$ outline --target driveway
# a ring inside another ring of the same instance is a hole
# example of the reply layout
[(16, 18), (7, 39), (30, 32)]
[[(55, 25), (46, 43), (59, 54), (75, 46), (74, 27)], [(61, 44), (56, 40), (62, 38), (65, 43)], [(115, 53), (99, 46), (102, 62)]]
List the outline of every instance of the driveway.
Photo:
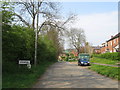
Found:
[(118, 81), (116, 80), (111, 79), (104, 76), (100, 75), (95, 72), (88, 69), (89, 66), (77, 66), (77, 63), (65, 62), (58, 62), (54, 64), (48, 68), (46, 72), (45, 72), (43, 76), (41, 76), (33, 87), (34, 88), (118, 88)]

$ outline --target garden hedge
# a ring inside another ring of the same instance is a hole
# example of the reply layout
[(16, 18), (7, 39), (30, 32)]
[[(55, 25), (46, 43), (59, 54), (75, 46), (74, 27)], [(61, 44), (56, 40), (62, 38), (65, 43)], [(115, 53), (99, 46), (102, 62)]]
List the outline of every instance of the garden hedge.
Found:
[(93, 56), (101, 58), (103, 58), (115, 60), (120, 60), (120, 52), (115, 52), (111, 53), (107, 53), (99, 54), (94, 54)]

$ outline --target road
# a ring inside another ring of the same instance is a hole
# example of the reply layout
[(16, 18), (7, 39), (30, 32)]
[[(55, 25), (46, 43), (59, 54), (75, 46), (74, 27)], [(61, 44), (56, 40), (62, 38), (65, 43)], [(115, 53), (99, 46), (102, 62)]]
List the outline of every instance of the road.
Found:
[(77, 63), (63, 62), (58, 62), (54, 64), (48, 68), (46, 72), (45, 72), (43, 76), (41, 76), (33, 87), (34, 88), (118, 88), (118, 81), (116, 80), (111, 79), (104, 76), (100, 75), (93, 71), (88, 69), (89, 66), (77, 66)]

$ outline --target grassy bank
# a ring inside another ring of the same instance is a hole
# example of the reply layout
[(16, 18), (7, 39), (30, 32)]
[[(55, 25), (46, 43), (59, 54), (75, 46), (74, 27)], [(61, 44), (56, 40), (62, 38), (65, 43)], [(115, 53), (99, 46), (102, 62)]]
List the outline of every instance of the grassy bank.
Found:
[[(89, 68), (97, 72), (98, 73), (106, 76), (112, 78), (119, 80), (120, 80), (120, 77), (119, 74), (120, 76), (119, 72), (118, 74), (119, 70), (120, 67), (116, 67), (106, 66), (101, 65), (91, 64), (91, 68), (90, 66)], [(95, 57), (91, 58), (90, 62), (92, 63), (96, 63), (105, 64), (118, 65), (116, 64), (120, 61), (116, 60), (108, 59), (98, 57)]]
[(89, 61), (93, 63), (97, 63), (106, 64), (117, 65), (118, 61), (119, 63), (120, 61), (116, 60), (108, 59), (102, 58), (95, 57), (91, 58), (91, 61)]
[[(33, 65), (31, 70), (30, 68), (30, 70), (25, 67), (18, 68), (18, 72), (11, 73), (7, 72), (4, 72), (2, 79), (3, 83), (2, 81), (2, 88), (29, 88), (33, 86), (31, 85), (34, 85), (37, 79), (46, 71), (47, 67), (48, 67), (54, 63), (55, 62), (43, 62), (45, 63), (41, 63), (39, 66), (35, 67)], [(15, 65), (14, 68), (17, 68)]]
[(116, 67), (105, 66), (92, 64), (91, 67), (88, 68), (91, 69), (95, 71), (100, 74), (104, 75), (108, 77), (113, 78), (117, 80), (120, 80), (120, 75), (119, 77), (120, 73), (119, 75), (120, 68)]

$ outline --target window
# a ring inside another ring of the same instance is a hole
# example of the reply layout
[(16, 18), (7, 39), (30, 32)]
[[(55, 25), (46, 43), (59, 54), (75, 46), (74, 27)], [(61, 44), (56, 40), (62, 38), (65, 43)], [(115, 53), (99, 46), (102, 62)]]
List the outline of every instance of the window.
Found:
[(114, 45), (116, 43), (116, 39), (114, 39)]

